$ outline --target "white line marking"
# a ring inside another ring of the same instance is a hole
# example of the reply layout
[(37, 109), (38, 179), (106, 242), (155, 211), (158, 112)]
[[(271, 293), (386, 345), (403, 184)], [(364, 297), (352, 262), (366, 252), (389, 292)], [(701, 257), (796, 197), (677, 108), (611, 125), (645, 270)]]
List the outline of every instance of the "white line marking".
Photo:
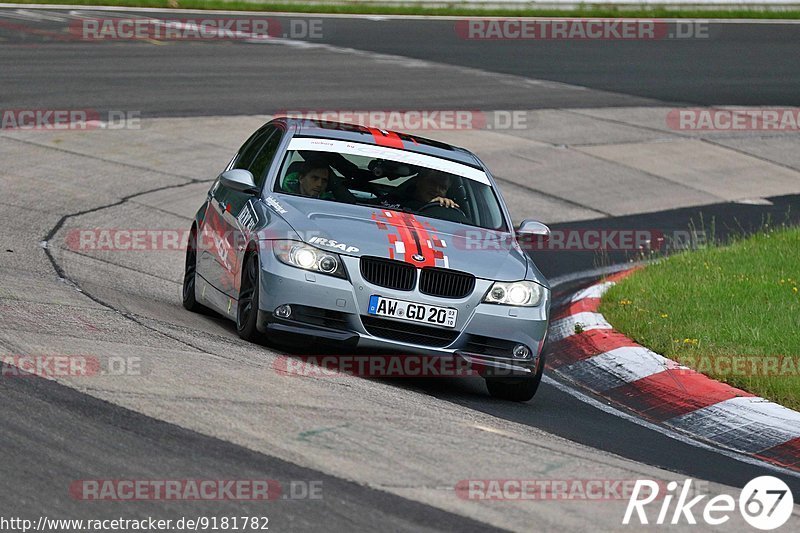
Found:
[(0, 18), (4, 18), (20, 20), (29, 21), (37, 21), (42, 19), (35, 18), (27, 15), (9, 11), (0, 11)]
[(28, 17), (32, 20), (39, 21), (50, 21), (63, 22), (69, 20), (69, 16), (53, 13), (49, 11), (39, 10), (18, 9), (14, 12), (19, 15)]
[(124, 20), (130, 20), (134, 19), (141, 20), (151, 20), (153, 21), (161, 19), (150, 19), (137, 15), (123, 13), (115, 14), (111, 14), (100, 12), (94, 12), (86, 10), (72, 10), (68, 12), (71, 18), (80, 20), (85, 19), (92, 20), (97, 19), (101, 19), (105, 20), (109, 19)]
[(746, 199), (735, 200), (735, 203), (747, 205), (775, 205), (771, 201), (765, 198), (748, 198)]

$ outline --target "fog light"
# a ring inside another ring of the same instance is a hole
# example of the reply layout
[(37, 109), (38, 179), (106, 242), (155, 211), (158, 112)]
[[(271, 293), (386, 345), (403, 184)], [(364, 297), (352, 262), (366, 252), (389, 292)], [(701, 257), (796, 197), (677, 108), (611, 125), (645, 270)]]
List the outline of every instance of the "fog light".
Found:
[(289, 318), (292, 312), (291, 307), (287, 304), (279, 306), (274, 313), (277, 317), (282, 318)]
[(530, 355), (530, 351), (528, 347), (524, 345), (520, 344), (514, 347), (513, 352), (513, 357), (523, 359), (527, 359)]

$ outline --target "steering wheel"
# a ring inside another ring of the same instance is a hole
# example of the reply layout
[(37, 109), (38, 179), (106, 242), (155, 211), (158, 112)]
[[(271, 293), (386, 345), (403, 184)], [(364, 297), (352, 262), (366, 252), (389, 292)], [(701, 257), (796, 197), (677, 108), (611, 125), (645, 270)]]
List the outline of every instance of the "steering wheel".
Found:
[(468, 219), (464, 212), (459, 207), (447, 207), (443, 206), (437, 201), (432, 201), (417, 209), (417, 213), (421, 214), (425, 211), (432, 212), (435, 210), (437, 211), (434, 217), (461, 223), (467, 223)]

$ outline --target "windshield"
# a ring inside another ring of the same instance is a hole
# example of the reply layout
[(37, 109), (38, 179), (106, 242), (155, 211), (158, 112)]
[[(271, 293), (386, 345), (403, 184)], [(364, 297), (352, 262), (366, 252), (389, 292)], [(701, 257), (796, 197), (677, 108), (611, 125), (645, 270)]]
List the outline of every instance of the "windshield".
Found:
[(484, 172), (469, 166), (423, 154), (359, 143), (326, 139), (294, 138), (291, 143), (274, 188), (275, 192), (311, 197), (326, 201), (363, 205), (413, 213), (423, 216), (506, 232), (506, 226), (499, 202)]

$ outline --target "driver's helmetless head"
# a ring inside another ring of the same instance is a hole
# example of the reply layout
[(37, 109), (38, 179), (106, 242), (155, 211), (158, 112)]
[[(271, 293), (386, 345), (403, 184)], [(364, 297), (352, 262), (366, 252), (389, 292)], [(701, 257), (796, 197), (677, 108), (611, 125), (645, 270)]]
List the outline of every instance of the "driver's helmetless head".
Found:
[(300, 169), (298, 178), (299, 188), (299, 192), (303, 195), (318, 198), (327, 188), (330, 177), (330, 170), (327, 164), (321, 163), (309, 162)]
[(420, 170), (415, 187), (415, 195), (417, 199), (422, 202), (429, 202), (437, 197), (445, 198), (451, 183), (450, 176), (438, 171), (424, 168)]

